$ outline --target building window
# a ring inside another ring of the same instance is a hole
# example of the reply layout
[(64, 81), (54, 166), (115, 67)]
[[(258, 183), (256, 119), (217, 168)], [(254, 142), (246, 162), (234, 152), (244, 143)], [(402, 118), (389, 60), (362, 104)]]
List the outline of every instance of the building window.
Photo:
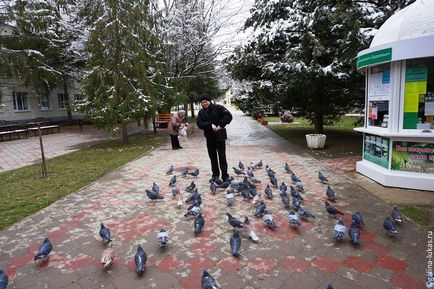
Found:
[(59, 108), (62, 109), (66, 109), (66, 100), (67, 102), (65, 94), (61, 93), (58, 94), (58, 98)]
[(45, 96), (39, 96), (38, 99), (38, 103), (40, 110), (49, 110), (50, 108), (49, 102), (49, 98), (48, 95), (43, 95)]
[(27, 93), (23, 92), (14, 92), (13, 95), (14, 110), (17, 111), (28, 111), (27, 97)]
[(384, 64), (372, 67), (369, 69), (368, 88), (368, 126), (387, 128), (388, 127), (389, 109), (389, 101), (391, 93), (391, 76), (390, 63), (386, 63), (388, 64)]
[(429, 58), (424, 58), (408, 60), (406, 62), (405, 84), (404, 93), (404, 106), (403, 129), (430, 129), (434, 128), (434, 57)]

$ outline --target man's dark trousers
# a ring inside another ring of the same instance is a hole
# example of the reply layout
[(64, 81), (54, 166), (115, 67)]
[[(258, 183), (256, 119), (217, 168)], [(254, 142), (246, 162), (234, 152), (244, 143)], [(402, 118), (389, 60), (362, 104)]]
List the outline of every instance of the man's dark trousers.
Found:
[(228, 167), (226, 159), (225, 148), (225, 141), (211, 141), (207, 139), (207, 148), (208, 152), (211, 162), (212, 171), (213, 173), (213, 177), (219, 177), (220, 173), (219, 168), (219, 163), (222, 175), (222, 179), (225, 180), (228, 178), (228, 172), (227, 174)]

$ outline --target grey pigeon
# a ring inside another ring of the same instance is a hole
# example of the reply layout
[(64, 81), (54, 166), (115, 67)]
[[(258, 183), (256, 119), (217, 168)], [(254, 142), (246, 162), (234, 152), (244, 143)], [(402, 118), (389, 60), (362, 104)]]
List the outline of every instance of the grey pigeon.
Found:
[(99, 234), (105, 244), (107, 244), (111, 242), (112, 241), (111, 236), (110, 230), (102, 223), (101, 222), (100, 227)]
[(287, 173), (292, 174), (293, 174), (293, 173), (289, 165), (287, 164), (289, 163), (285, 163), (285, 167), (284, 168)]
[(276, 174), (277, 173), (273, 170), (267, 165), (266, 165), (265, 169), (268, 176), (270, 177), (271, 175), (275, 176)]
[(240, 161), (239, 162), (238, 166), (240, 170), (244, 171), (245, 167), (243, 163)]
[(184, 217), (194, 217), (198, 216), (201, 212), (201, 205), (200, 203), (196, 198), (193, 202), (193, 203), (187, 210), (186, 214), (184, 214)]
[(292, 197), (295, 198), (300, 199), (301, 201), (305, 200), (303, 198), (293, 186), (290, 186), (290, 192)]
[(301, 205), (302, 201), (302, 200), (298, 198), (293, 198), (292, 201), (293, 205), (296, 210), (296, 212)]
[(272, 186), (276, 188), (278, 184), (278, 182), (275, 176), (274, 175), (270, 175), (269, 178), (270, 178), (270, 182), (272, 185)]
[(241, 239), (237, 230), (234, 230), (234, 232), (230, 239), (230, 242), (231, 252), (234, 257), (239, 257), (239, 252), (241, 244)]
[(226, 202), (228, 206), (232, 206), (233, 205), (234, 197), (234, 190), (230, 189), (229, 188), (226, 192)]
[(282, 192), (286, 192), (287, 190), (287, 186), (283, 181), (282, 184), (280, 186), (279, 190)]
[(383, 226), (386, 231), (391, 235), (394, 234), (398, 234), (398, 231), (395, 225), (390, 217), (386, 217), (383, 223)]
[(286, 192), (281, 192), (280, 194), (282, 203), (283, 203), (285, 209), (289, 209), (290, 207), (290, 201), (288, 196)]
[(291, 175), (291, 179), (293, 183), (300, 182), (302, 181), (293, 173)]
[(199, 198), (200, 195), (196, 188), (190, 196), (186, 199), (186, 203), (190, 203), (194, 201), (194, 200)]
[(217, 185), (217, 188), (220, 188), (225, 189), (229, 187), (233, 179), (231, 176), (230, 178), (229, 178), (225, 181), (222, 183)]
[(259, 161), (259, 162), (255, 164), (255, 168), (259, 169), (262, 168), (263, 164), (262, 160)]
[(330, 282), (329, 281), (327, 288), (325, 289), (333, 289), (332, 283)]
[(166, 247), (169, 241), (169, 237), (167, 231), (163, 228), (161, 228), (157, 235), (157, 240), (161, 248), (162, 247)]
[(137, 250), (135, 254), (134, 259), (136, 267), (136, 271), (138, 274), (142, 274), (144, 273), (147, 260), (147, 255), (140, 244), (138, 244)]
[(352, 220), (357, 226), (364, 225), (364, 221), (362, 216), (359, 212), (355, 212), (357, 213), (352, 214)]
[(180, 194), (180, 192), (179, 188), (173, 187), (172, 188), (171, 193), (172, 191), (172, 195), (175, 199), (176, 196)]
[(344, 215), (344, 213), (343, 213), (326, 201), (324, 202), (325, 206), (325, 207), (328, 213), (332, 215), (338, 215), (336, 214)]
[(250, 177), (254, 177), (254, 175), (253, 171), (248, 169), (246, 172), (247, 176)]
[(176, 180), (176, 175), (174, 175), (170, 180), (169, 182), (169, 186), (174, 186), (176, 184), (177, 178)]
[(265, 202), (261, 201), (256, 209), (255, 213), (255, 217), (262, 217), (264, 215), (266, 208)]
[(296, 210), (300, 218), (304, 220), (309, 220), (309, 218), (314, 218), (316, 217), (307, 210), (300, 206), (301, 207), (296, 208)]
[(327, 198), (332, 201), (336, 201), (336, 197), (335, 193), (328, 184), (326, 191)]
[(187, 176), (189, 172), (188, 173), (188, 168), (184, 168), (181, 173), (181, 177), (186, 177)]
[(164, 197), (158, 193), (156, 192), (150, 191), (146, 189), (147, 190), (145, 190), (149, 199), (153, 201), (160, 199), (164, 199)]
[(210, 188), (211, 194), (215, 194), (217, 189), (217, 187), (216, 183), (212, 182), (211, 181)]
[(223, 180), (217, 177), (215, 178), (213, 178), (213, 183), (214, 181), (217, 185), (221, 185), (223, 182)]
[(333, 233), (333, 238), (335, 241), (339, 241), (343, 239), (343, 238), (346, 233), (346, 226), (345, 228), (344, 222), (342, 218), (339, 218), (338, 223), (335, 225)]
[(352, 241), (352, 244), (355, 245), (359, 245), (360, 243), (360, 231), (358, 227), (357, 226), (353, 220), (351, 225), (348, 231), (348, 233)]
[(193, 172), (187, 174), (189, 174), (194, 177), (198, 177), (199, 173), (199, 169), (197, 169)]
[(208, 273), (206, 269), (204, 269), (203, 272), (201, 279), (201, 289), (219, 289), (213, 277)]
[(172, 174), (174, 170), (174, 166), (172, 165), (170, 165), (166, 172), (167, 176), (168, 175)]
[(228, 217), (228, 221), (230, 225), (234, 228), (243, 228), (243, 223), (239, 220), (231, 215), (230, 213), (226, 213), (226, 214)]
[(190, 185), (186, 187), (185, 191), (192, 193), (195, 188), (196, 188), (196, 185), (193, 180)]
[(159, 193), (160, 191), (160, 189), (158, 185), (154, 182), (153, 181), (153, 185), (151, 190), (156, 193)]
[(269, 185), (268, 183), (264, 191), (264, 193), (266, 197), (266, 198), (271, 199), (273, 198), (273, 195), (272, 190)]
[(6, 289), (8, 285), (8, 276), (1, 268), (0, 270), (0, 289)]
[(403, 219), (400, 211), (397, 206), (394, 206), (392, 210), (391, 215), (394, 221), (398, 223), (403, 223)]
[(328, 181), (327, 177), (326, 177), (320, 172), (318, 172), (318, 177), (319, 181), (323, 183), (327, 183)]
[(296, 183), (295, 181), (295, 189), (299, 192), (305, 193), (304, 192), (304, 188), (301, 181), (297, 181)]
[(233, 167), (234, 172), (237, 176), (241, 175), (245, 175), (245, 173), (237, 168), (235, 167)]
[(53, 247), (51, 241), (47, 238), (49, 237), (45, 237), (43, 241), (39, 247), (37, 252), (34, 257), (34, 260), (42, 260), (46, 258), (52, 250)]
[(301, 226), (301, 222), (300, 222), (299, 218), (294, 211), (290, 211), (288, 214), (288, 220), (291, 227), (295, 228), (299, 228)]
[(260, 183), (262, 182), (258, 179), (254, 177), (250, 177), (249, 175), (248, 179), (251, 183), (255, 184), (256, 183)]
[(271, 214), (266, 209), (263, 216), (263, 220), (267, 227), (273, 230), (277, 228), (276, 223), (275, 223), (273, 218)]
[(205, 222), (203, 217), (201, 213), (195, 218), (194, 223), (194, 232), (195, 236), (198, 236), (201, 232)]

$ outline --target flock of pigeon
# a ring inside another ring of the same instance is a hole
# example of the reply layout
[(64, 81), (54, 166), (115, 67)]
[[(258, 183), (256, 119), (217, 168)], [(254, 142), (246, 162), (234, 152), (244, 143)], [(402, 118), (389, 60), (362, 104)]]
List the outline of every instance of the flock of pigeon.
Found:
[[(258, 192), (256, 184), (262, 182), (254, 176), (254, 171), (262, 169), (263, 165), (262, 160), (256, 164), (251, 163), (247, 168), (240, 160), (237, 167), (232, 167), (236, 176), (242, 176), (244, 180), (238, 180), (231, 177), (224, 181), (217, 179), (210, 182), (210, 191), (214, 196), (218, 189), (225, 189), (225, 199), (228, 207), (232, 206), (235, 196), (239, 195), (245, 200), (251, 201), (255, 208), (254, 216), (263, 220), (265, 226), (276, 231), (277, 226), (271, 214), (262, 198), (262, 193)], [(279, 187), (275, 172), (266, 164), (265, 169), (271, 184), (267, 184), (263, 194), (266, 199), (273, 199), (273, 189), (279, 188), (281, 201), (284, 208), (289, 210), (287, 217), (290, 226), (298, 231), (303, 221), (309, 221), (316, 218), (307, 208), (303, 207), (304, 198), (299, 194), (305, 192), (302, 181), (298, 178), (286, 162), (284, 168), (286, 173), (290, 174), (293, 185), (289, 186), (289, 197), (288, 192), (288, 187), (283, 181)], [(193, 230), (195, 237), (200, 234), (205, 224), (205, 220), (202, 214), (202, 198), (193, 180), (184, 190), (190, 194), (185, 201), (189, 206), (183, 217), (194, 219)], [(243, 222), (226, 212), (230, 226), (234, 229), (229, 241), (231, 253), (235, 258), (240, 256), (241, 239), (239, 229), (248, 238), (257, 243), (259, 238), (246, 215)], [(101, 269), (106, 270), (112, 266), (115, 257), (112, 247), (111, 231), (101, 222), (99, 234), (106, 247), (101, 256)], [(318, 171), (318, 180), (327, 186), (325, 193), (328, 200), (324, 202), (326, 210), (330, 216), (345, 215), (332, 204), (339, 200), (331, 187), (326, 176)], [(360, 238), (360, 227), (365, 224), (361, 213), (357, 212), (352, 215), (352, 222), (347, 231), (353, 245), (357, 246), (361, 243)], [(386, 217), (383, 224), (384, 228), (390, 236), (399, 233), (396, 225), (404, 221), (398, 208), (394, 206), (390, 216)], [(37, 262), (45, 262), (53, 248), (51, 241), (46, 236), (33, 258)], [(147, 254), (139, 243), (134, 258), (137, 274), (143, 274), (146, 268)], [(333, 231), (332, 239), (338, 242), (344, 240), (347, 230), (342, 217), (339, 217)], [(183, 203), (180, 189), (176, 187), (177, 176), (175, 175), (170, 178), (169, 184), (173, 198), (177, 199), (177, 206), (181, 207)], [(201, 285), (203, 289), (219, 288), (213, 278), (205, 268), (202, 275)], [(148, 197), (153, 202), (165, 198), (160, 193), (159, 187), (154, 181), (151, 190), (145, 190)], [(157, 234), (157, 242), (161, 248), (165, 248), (169, 242), (169, 234), (163, 227)], [(0, 289), (5, 289), (8, 284), (8, 275), (0, 268)], [(185, 168), (179, 176), (184, 177), (190, 175), (196, 178), (200, 174), (198, 169), (192, 172)], [(167, 176), (173, 174), (174, 168), (172, 164), (166, 172)], [(327, 289), (333, 289), (332, 283), (328, 283)], [(290, 197), (292, 197), (292, 207)]]

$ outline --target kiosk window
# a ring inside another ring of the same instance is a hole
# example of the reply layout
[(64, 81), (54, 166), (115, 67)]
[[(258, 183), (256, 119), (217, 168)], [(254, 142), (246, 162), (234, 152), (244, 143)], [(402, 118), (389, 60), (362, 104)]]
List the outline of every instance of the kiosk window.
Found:
[(379, 65), (369, 68), (368, 89), (368, 110), (367, 114), (368, 118), (368, 126), (372, 126), (386, 128), (388, 127), (389, 103), (391, 87), (390, 62), (385, 64)]

